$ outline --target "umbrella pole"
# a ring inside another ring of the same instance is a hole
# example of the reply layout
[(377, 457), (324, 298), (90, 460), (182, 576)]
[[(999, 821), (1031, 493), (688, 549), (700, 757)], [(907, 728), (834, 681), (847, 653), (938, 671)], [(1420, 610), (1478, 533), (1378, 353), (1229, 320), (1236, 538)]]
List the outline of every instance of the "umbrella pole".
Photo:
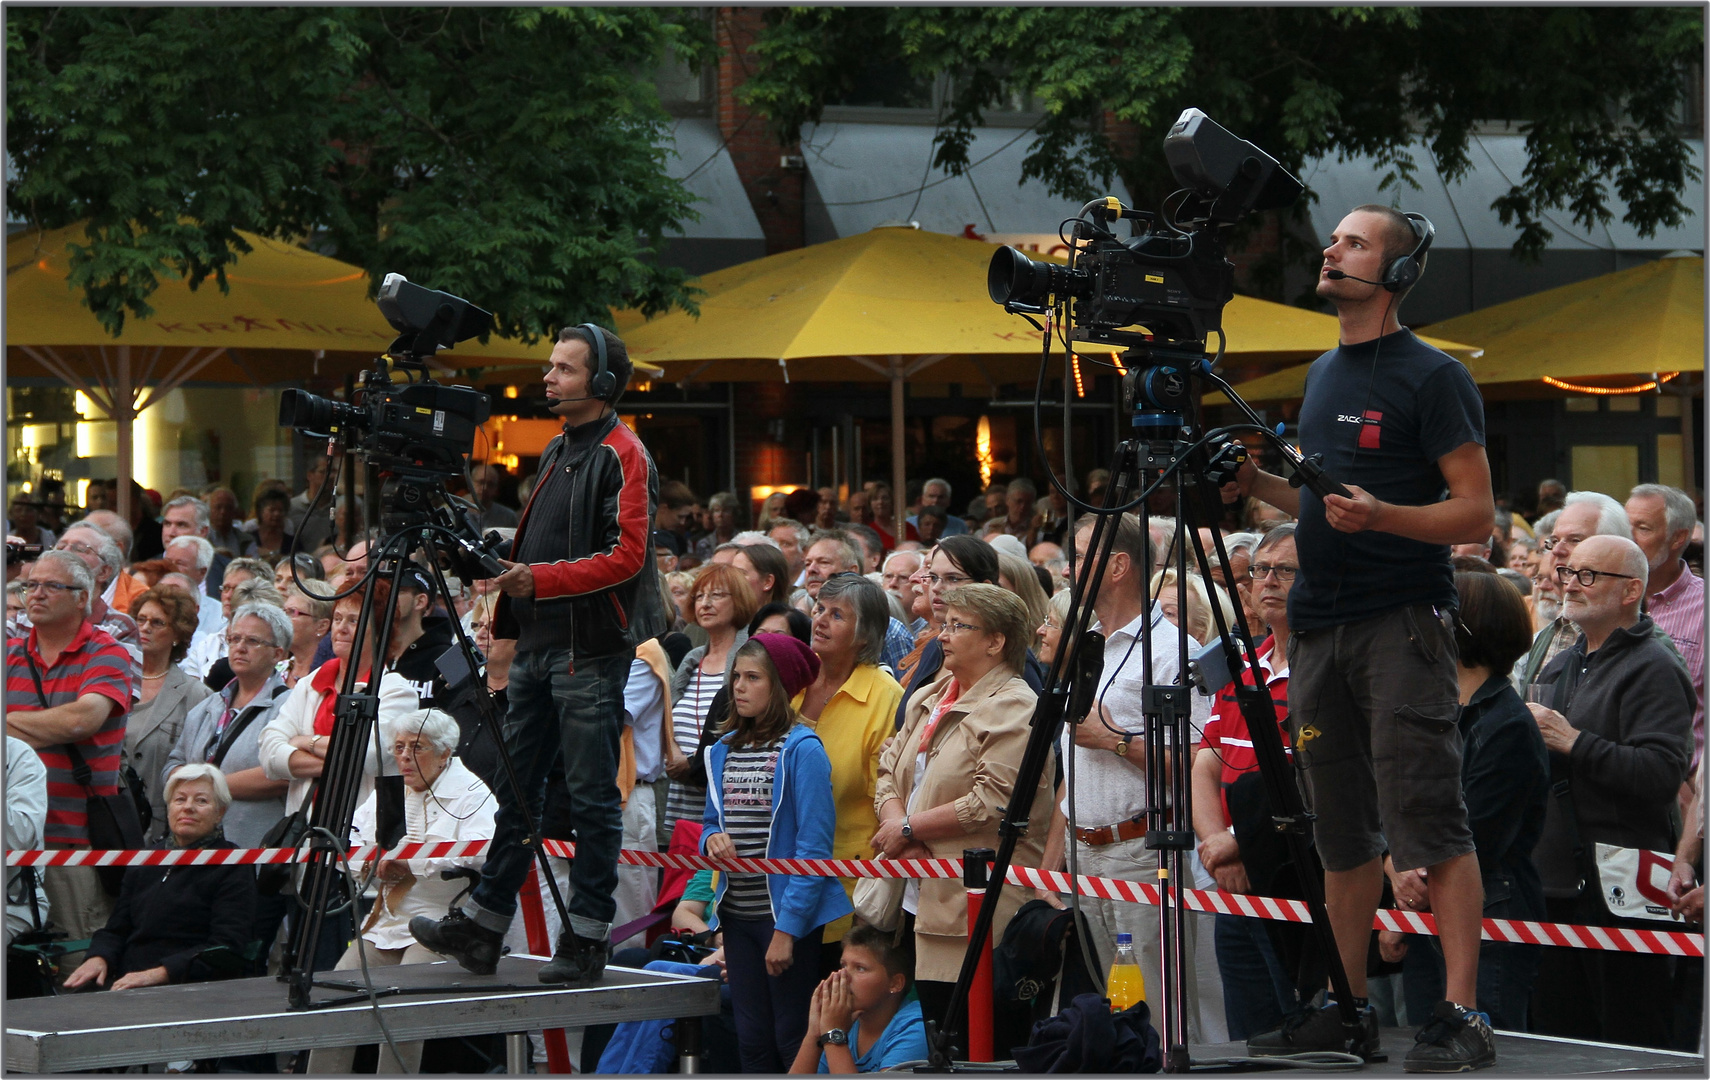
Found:
[(892, 501), (893, 509), (892, 534), (898, 543), (906, 538), (906, 482), (904, 416), (904, 386), (903, 357), (892, 356), (890, 366), (891, 401), (892, 485)]
[(116, 465), (117, 479), (116, 490), (117, 502), (116, 511), (126, 522), (130, 521), (133, 497), (131, 483), (134, 473), (134, 438), (135, 396), (132, 384), (129, 346), (119, 346), (118, 351), (118, 383), (113, 394), (114, 416), (116, 424)]

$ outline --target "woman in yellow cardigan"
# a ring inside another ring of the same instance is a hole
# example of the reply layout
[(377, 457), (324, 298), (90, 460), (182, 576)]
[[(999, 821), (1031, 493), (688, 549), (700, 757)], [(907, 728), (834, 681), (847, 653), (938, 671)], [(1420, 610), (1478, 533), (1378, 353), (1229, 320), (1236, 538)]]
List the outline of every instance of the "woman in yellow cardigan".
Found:
[[(822, 585), (814, 608), (811, 647), (821, 661), (820, 675), (792, 703), (818, 734), (831, 761), (831, 776), (837, 817), (832, 857), (854, 859), (870, 858), (870, 839), (879, 825), (873, 802), (881, 747), (894, 732), (894, 717), (902, 696), (901, 686), (878, 665), (890, 614), (884, 590), (858, 574), (846, 573), (833, 576)], [(852, 921), (848, 915), (825, 926), (820, 963), (826, 974), (838, 969), (841, 939)], [(843, 879), (844, 888), (853, 899), (854, 879)]]

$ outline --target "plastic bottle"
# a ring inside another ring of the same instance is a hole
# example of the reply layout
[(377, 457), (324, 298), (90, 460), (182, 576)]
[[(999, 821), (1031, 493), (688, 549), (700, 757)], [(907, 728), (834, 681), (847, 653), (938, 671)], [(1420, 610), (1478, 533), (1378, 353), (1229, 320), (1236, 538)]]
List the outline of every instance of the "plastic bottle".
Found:
[(1143, 975), (1138, 965), (1130, 933), (1118, 933), (1117, 938), (1116, 953), (1107, 978), (1107, 992), (1113, 1012), (1121, 1012), (1146, 999)]

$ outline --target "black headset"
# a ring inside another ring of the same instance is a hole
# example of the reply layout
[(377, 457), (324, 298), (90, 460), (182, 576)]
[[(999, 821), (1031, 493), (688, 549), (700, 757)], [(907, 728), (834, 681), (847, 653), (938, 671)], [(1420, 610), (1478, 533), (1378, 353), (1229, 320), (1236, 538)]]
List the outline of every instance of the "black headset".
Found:
[(1433, 224), (1424, 215), (1409, 212), (1403, 214), (1419, 238), (1413, 251), (1390, 262), (1385, 268), (1379, 284), (1391, 293), (1398, 293), (1412, 287), (1419, 279), (1423, 272), (1424, 260), (1434, 240), (1435, 232)]
[(607, 352), (603, 330), (596, 324), (590, 323), (579, 324), (578, 328), (586, 333), (590, 346), (597, 361), (589, 386), (589, 397), (610, 403), (617, 389), (615, 374), (609, 369)]

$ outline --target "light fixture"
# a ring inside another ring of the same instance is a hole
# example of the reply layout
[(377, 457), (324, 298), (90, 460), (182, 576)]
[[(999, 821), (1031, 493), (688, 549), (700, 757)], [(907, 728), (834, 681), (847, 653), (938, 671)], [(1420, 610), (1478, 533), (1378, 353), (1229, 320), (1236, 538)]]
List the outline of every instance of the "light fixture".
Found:
[(1577, 384), (1547, 376), (1542, 376), (1542, 381), (1553, 387), (1570, 392), (1600, 396), (1610, 396), (1643, 393), (1656, 390), (1661, 384), (1672, 380), (1680, 375), (1679, 371), (1661, 373), (1651, 381), (1628, 387), (1601, 387)]
[(1071, 365), (1077, 398), (1085, 398), (1084, 385), (1079, 354), (1071, 354)]
[(982, 415), (978, 420), (976, 436), (976, 452), (983, 490), (990, 485), (993, 468), (993, 461), (991, 449), (991, 430), (989, 417)]

